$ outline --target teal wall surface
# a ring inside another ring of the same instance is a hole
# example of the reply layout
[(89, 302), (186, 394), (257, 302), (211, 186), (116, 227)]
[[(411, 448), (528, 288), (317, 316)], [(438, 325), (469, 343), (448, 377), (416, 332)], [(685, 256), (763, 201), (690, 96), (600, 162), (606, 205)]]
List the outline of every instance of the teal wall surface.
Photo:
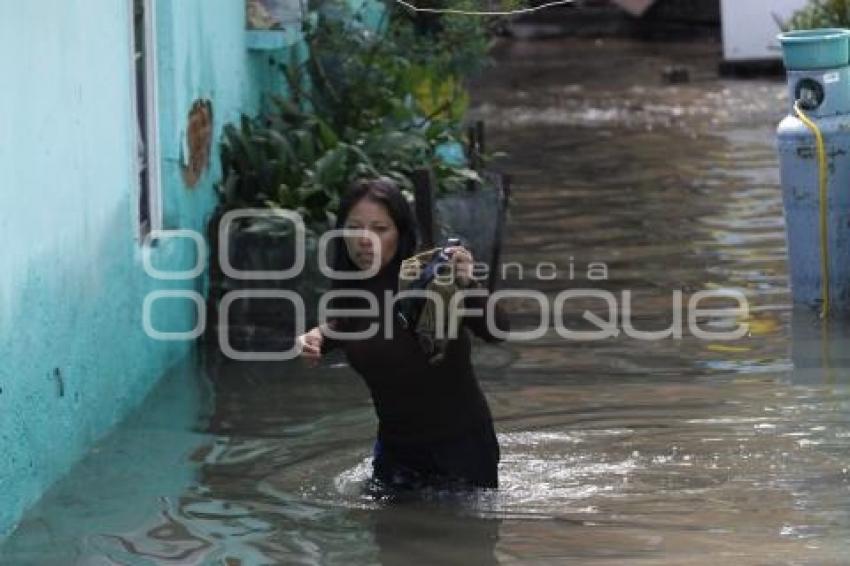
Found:
[(389, 16), (384, 2), (379, 0), (348, 0), (347, 2), (353, 12), (360, 15), (364, 24), (375, 31), (383, 32), (387, 29)]
[[(135, 552), (127, 552), (117, 537), (96, 535), (106, 533), (153, 532), (171, 517), (180, 515), (185, 501), (191, 502), (201, 480), (205, 456), (216, 453), (216, 438), (205, 433), (213, 407), (213, 388), (206, 375), (194, 366), (193, 355), (172, 369), (155, 386), (141, 407), (135, 409), (105, 437), (95, 443), (69, 473), (57, 481), (23, 517), (17, 528), (0, 546), (0, 565), (97, 564), (107, 556), (115, 564), (151, 564)], [(79, 543), (87, 535), (86, 544)]]
[[(160, 270), (187, 270), (196, 262), (195, 246), (186, 238), (165, 240), (152, 249), (142, 246), (136, 238), (138, 188), (133, 167), (135, 139), (131, 101), (131, 0), (48, 0), (41, 2), (0, 2), (0, 234), (4, 246), (0, 256), (0, 472), (0, 539), (12, 530), (22, 514), (98, 440), (142, 401), (165, 372), (186, 357), (193, 345), (187, 341), (154, 341), (143, 332), (142, 305), (148, 292), (163, 289), (204, 290), (204, 276), (188, 281), (156, 281), (143, 271), (143, 253)], [(188, 114), (193, 101), (202, 97), (212, 101), (216, 142), (223, 125), (259, 108), (262, 90), (276, 84), (266, 52), (247, 49), (243, 0), (156, 0), (156, 15), (161, 166), (165, 229), (191, 229), (203, 233), (216, 199), (211, 185), (219, 176), (217, 149), (213, 147), (210, 167), (194, 188), (186, 188), (179, 172)], [(189, 330), (195, 326), (195, 304), (182, 298), (156, 302), (152, 320), (157, 330)]]

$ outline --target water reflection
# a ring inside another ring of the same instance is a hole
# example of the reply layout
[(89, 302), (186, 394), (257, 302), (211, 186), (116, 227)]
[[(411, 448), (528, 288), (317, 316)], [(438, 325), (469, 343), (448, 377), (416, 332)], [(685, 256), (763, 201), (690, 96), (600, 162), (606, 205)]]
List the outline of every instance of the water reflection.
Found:
[[(496, 554), (496, 547), (499, 540), (500, 519), (469, 516), (459, 513), (457, 509), (407, 504), (386, 507), (370, 514), (366, 523), (374, 534), (374, 541), (378, 548), (377, 559), (379, 564), (407, 566), (413, 561), (424, 564), (442, 565), (455, 564), (460, 560), (465, 564), (483, 566), (499, 564)], [(423, 515), (433, 519), (423, 523)]]

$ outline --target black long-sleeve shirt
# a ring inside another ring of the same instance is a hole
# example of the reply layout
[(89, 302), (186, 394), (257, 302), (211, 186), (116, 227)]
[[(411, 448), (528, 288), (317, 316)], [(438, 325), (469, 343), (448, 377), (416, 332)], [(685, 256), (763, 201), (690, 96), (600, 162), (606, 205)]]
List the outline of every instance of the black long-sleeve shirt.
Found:
[[(378, 330), (373, 337), (354, 341), (324, 338), (322, 351), (326, 352), (338, 347), (342, 347), (350, 364), (364, 379), (370, 391), (379, 421), (378, 437), (384, 444), (406, 444), (436, 441), (475, 431), (492, 431), (492, 418), (488, 405), (476, 379), (471, 361), (471, 336), (466, 329), (490, 342), (500, 341), (487, 329), (486, 312), (487, 297), (466, 296), (463, 303), (466, 308), (481, 308), (484, 314), (478, 316), (465, 316), (458, 337), (449, 341), (443, 359), (432, 365), (413, 334), (394, 316), (391, 337), (385, 337), (385, 289), (396, 293), (398, 288), (398, 267), (390, 264), (372, 278), (357, 282), (353, 287), (373, 292), (378, 302), (378, 316), (368, 318), (332, 318), (335, 329), (348, 332), (366, 329), (371, 322), (377, 324)], [(494, 313), (494, 322), (499, 331), (509, 331), (509, 321), (501, 305), (497, 304)], [(363, 300), (356, 308), (364, 308), (366, 304)]]

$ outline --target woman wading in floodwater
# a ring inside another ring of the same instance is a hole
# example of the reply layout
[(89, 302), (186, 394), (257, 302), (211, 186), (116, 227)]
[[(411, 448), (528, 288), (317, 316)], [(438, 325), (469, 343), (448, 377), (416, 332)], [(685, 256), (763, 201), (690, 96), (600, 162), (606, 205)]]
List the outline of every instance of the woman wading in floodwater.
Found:
[[(500, 452), (489, 407), (476, 379), (471, 362), (471, 337), (464, 327), (488, 341), (499, 341), (487, 328), (486, 316), (464, 316), (458, 337), (447, 341), (442, 359), (435, 363), (427, 355), (417, 339), (398, 316), (391, 317), (392, 329), (386, 329), (384, 291), (398, 292), (400, 264), (416, 252), (416, 228), (409, 205), (394, 182), (386, 178), (356, 181), (340, 204), (337, 227), (371, 231), (381, 243), (376, 250), (368, 236), (335, 238), (334, 268), (339, 271), (367, 270), (375, 257), (380, 266), (378, 273), (367, 279), (333, 281), (333, 289), (358, 290), (374, 293), (378, 308), (378, 316), (366, 318), (329, 318), (327, 324), (339, 332), (358, 332), (376, 323), (378, 331), (369, 338), (354, 340), (336, 340), (326, 336), (328, 326), (317, 327), (298, 337), (303, 356), (311, 366), (317, 365), (322, 354), (336, 347), (342, 348), (350, 364), (363, 378), (370, 391), (378, 419), (378, 428), (373, 461), (373, 478), (380, 485), (398, 488), (441, 487), (497, 487)], [(480, 284), (472, 278), (473, 255), (461, 245), (447, 248), (458, 288), (479, 288)], [(365, 299), (347, 297), (344, 301), (333, 300), (331, 307), (365, 309), (369, 306)], [(486, 310), (487, 296), (467, 296), (462, 300), (465, 308)], [(497, 303), (492, 323), (505, 333), (509, 327), (506, 315)]]

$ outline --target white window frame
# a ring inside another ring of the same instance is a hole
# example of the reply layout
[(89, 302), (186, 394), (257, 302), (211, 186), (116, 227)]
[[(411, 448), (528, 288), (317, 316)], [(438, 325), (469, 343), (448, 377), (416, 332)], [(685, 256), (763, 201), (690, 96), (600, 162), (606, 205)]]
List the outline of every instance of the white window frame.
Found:
[[(143, 2), (144, 16), (143, 22), (144, 32), (145, 63), (144, 74), (144, 106), (145, 110), (144, 139), (138, 129), (138, 91), (136, 67), (136, 57), (135, 0), (126, 0), (129, 14), (130, 48), (131, 123), (133, 127), (131, 146), (133, 179), (131, 186), (135, 187), (133, 200), (135, 235), (136, 241), (144, 242), (149, 232), (163, 230), (163, 206), (161, 172), (161, 157), (159, 139), (159, 128), (156, 33), (156, 0), (137, 0)], [(143, 189), (142, 184), (142, 166), (147, 166), (148, 226), (142, 226), (140, 201)], [(146, 163), (142, 165), (139, 158), (139, 146), (142, 139), (147, 142)]]

